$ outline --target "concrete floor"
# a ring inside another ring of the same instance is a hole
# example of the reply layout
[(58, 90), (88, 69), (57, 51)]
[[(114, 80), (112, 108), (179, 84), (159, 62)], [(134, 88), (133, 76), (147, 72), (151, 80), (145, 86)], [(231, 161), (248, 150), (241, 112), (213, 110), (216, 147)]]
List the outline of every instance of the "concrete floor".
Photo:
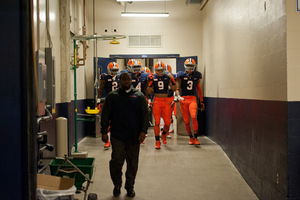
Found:
[[(201, 199), (206, 200), (254, 200), (258, 199), (251, 189), (223, 151), (218, 145), (205, 136), (201, 136), (199, 140), (201, 144), (199, 148), (188, 144), (189, 138), (181, 135), (173, 134), (171, 139), (167, 139), (167, 144), (162, 146), (160, 150), (155, 150), (155, 143), (153, 127), (149, 127), (148, 136), (146, 139), (146, 143), (141, 145), (139, 168), (136, 179), (135, 189), (136, 197), (132, 198), (126, 197), (126, 190), (122, 188), (120, 197), (113, 197), (112, 191), (114, 187), (110, 178), (109, 171), (109, 162), (111, 154), (111, 149), (104, 150), (104, 144), (101, 140), (101, 138), (87, 137), (78, 144), (79, 151), (87, 151), (89, 157), (95, 157), (95, 171), (92, 179), (94, 183), (90, 185), (88, 193), (96, 193), (99, 200), (127, 199), (146, 200), (197, 200)], [(84, 199), (84, 193), (74, 195), (76, 199)], [(126, 168), (124, 163), (123, 173), (125, 173)], [(123, 188), (125, 182), (123, 177)]]

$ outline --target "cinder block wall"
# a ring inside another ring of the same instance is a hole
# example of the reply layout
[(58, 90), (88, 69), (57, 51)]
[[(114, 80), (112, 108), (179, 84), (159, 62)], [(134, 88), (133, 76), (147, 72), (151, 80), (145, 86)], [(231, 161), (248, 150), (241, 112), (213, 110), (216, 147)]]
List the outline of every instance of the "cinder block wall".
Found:
[[(202, 13), (203, 55), (202, 64), (205, 70), (204, 79), (205, 86), (204, 90), (206, 105), (206, 131), (208, 136), (220, 144), (252, 189), (260, 199), (284, 199), (297, 197), (289, 187), (291, 174), (288, 175), (290, 163), (288, 150), (295, 149), (288, 142), (290, 129), (298, 128), (288, 123), (288, 116), (293, 106), (293, 111), (300, 104), (291, 105), (288, 101), (289, 78), (288, 74), (287, 49), (287, 26), (286, 1), (282, 0), (266, 1), (255, 0), (251, 1), (234, 0), (230, 1), (215, 0), (208, 2)], [(300, 153), (294, 152), (294, 157)], [(300, 138), (296, 134), (295, 138)]]

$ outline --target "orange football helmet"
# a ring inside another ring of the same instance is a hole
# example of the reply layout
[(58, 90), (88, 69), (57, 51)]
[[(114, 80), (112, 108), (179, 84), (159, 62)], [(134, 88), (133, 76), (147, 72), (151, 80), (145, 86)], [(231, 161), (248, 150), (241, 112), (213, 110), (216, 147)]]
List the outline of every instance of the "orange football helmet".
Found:
[(119, 71), (119, 67), (117, 63), (115, 62), (110, 62), (107, 67), (108, 73), (112, 75), (112, 76), (116, 76), (117, 75)]
[(184, 63), (185, 71), (191, 73), (189, 72), (193, 72), (195, 69), (196, 63), (194, 59), (190, 58), (188, 58)]
[(131, 68), (131, 73), (132, 73), (136, 74), (142, 70), (142, 65), (140, 61), (136, 61), (136, 60), (132, 63)]
[(131, 68), (132, 64), (135, 60), (134, 59), (130, 59), (127, 64), (127, 69), (130, 73), (131, 72)]
[(166, 64), (165, 63), (166, 70), (171, 73), (172, 73), (172, 69), (170, 65)]
[(148, 67), (143, 67), (142, 70), (146, 73), (150, 73), (150, 71)]
[(163, 76), (165, 74), (166, 68), (164, 63), (160, 61), (158, 61), (155, 65), (155, 72), (157, 75), (158, 76)]

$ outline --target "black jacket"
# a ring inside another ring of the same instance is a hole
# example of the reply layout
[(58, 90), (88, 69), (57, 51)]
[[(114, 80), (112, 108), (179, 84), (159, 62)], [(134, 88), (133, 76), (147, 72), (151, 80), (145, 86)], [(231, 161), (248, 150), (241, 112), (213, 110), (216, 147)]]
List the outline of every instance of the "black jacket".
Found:
[(106, 98), (101, 115), (101, 134), (107, 134), (107, 130), (108, 126), (111, 126), (110, 130), (111, 132), (111, 137), (124, 142), (135, 143), (139, 143), (138, 138), (141, 131), (147, 134), (149, 120), (148, 119), (148, 108), (146, 99), (144, 94), (131, 87), (131, 90), (128, 94), (124, 89), (119, 88), (109, 93)]

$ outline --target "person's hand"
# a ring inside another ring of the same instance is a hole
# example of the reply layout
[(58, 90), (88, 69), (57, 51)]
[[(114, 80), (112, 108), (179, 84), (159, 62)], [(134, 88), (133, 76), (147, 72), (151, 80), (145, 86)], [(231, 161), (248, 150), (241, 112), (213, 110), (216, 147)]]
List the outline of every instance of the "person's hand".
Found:
[(101, 113), (102, 111), (101, 104), (98, 104), (97, 108)]
[(139, 143), (143, 143), (144, 139), (145, 141), (146, 134), (143, 132), (142, 131), (139, 135), (139, 139), (138, 137)]
[(152, 73), (151, 72), (148, 76), (150, 81), (154, 79), (154, 77)]
[(205, 107), (204, 103), (201, 103), (201, 111), (205, 111)]
[(108, 135), (106, 134), (102, 134), (102, 141), (105, 143), (109, 142), (108, 141)]
[(185, 99), (183, 97), (179, 96), (178, 97), (180, 104), (183, 104), (181, 105), (185, 104)]

